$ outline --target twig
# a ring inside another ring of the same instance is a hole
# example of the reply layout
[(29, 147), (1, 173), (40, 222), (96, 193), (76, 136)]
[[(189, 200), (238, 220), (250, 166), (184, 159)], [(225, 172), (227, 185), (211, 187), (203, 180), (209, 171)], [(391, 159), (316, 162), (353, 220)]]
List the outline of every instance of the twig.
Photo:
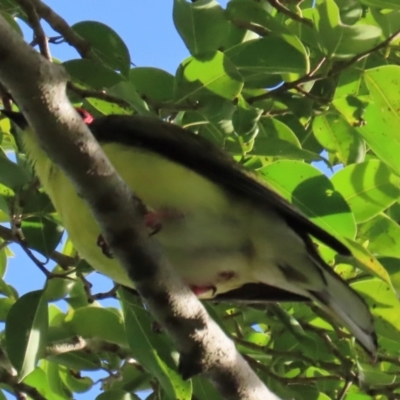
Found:
[(35, 388), (22, 382), (18, 382), (18, 377), (7, 373), (4, 369), (0, 373), (0, 382), (10, 386), (14, 391), (15, 395), (22, 393), (28, 395), (31, 399), (36, 400), (46, 400), (46, 398)]
[(108, 94), (104, 91), (99, 91), (80, 88), (73, 83), (68, 81), (67, 85), (67, 89), (73, 92), (82, 98), (95, 98), (107, 101), (118, 105), (131, 111), (132, 109), (131, 105), (126, 101), (115, 96)]
[(346, 380), (346, 381), (344, 386), (338, 395), (337, 400), (344, 400), (345, 397), (348, 391), (352, 385), (354, 381), (354, 378), (353, 378)]
[[(64, 269), (68, 269), (70, 267), (75, 265), (77, 261), (73, 258), (69, 256), (63, 254), (56, 251), (52, 251), (54, 252), (48, 257), (52, 260), (55, 261), (58, 265)], [(18, 239), (16, 238), (11, 229), (5, 227), (1, 225), (0, 226), (0, 237), (6, 241), (7, 242), (12, 242), (19, 243)]]
[(41, 53), (47, 60), (52, 61), (52, 57), (51, 56), (47, 38), (45, 33), (40, 23), (40, 20), (35, 8), (33, 5), (31, 0), (16, 0), (17, 2), (25, 12), (34, 33), (34, 42), (31, 44), (33, 45), (37, 43), (39, 47)]
[(92, 299), (95, 300), (102, 300), (108, 298), (116, 298), (117, 292), (120, 286), (119, 284), (115, 284), (112, 289), (109, 290), (109, 291), (92, 295)]
[(96, 59), (98, 58), (93, 51), (90, 44), (75, 32), (61, 16), (56, 13), (48, 6), (40, 0), (31, 0), (36, 10), (37, 14), (47, 22), (51, 27), (55, 31), (61, 34), (64, 38), (67, 43), (75, 48), (78, 52), (82, 58), (92, 59)]
[(291, 11), (287, 8), (278, 0), (268, 0), (268, 1), (271, 5), (272, 6), (277, 9), (277, 11), (282, 13), (283, 14), (296, 21), (307, 25), (311, 27), (313, 27), (313, 23), (310, 19), (304, 18), (297, 14)]
[(387, 39), (370, 49), (351, 58), (346, 62), (340, 64), (335, 68), (331, 70), (325, 75), (321, 74), (315, 75), (309, 73), (302, 77), (294, 81), (290, 82), (286, 82), (281, 86), (274, 90), (269, 91), (260, 95), (249, 98), (247, 100), (250, 105), (257, 101), (263, 100), (282, 93), (295, 88), (302, 84), (312, 81), (316, 81), (324, 79), (336, 75), (374, 52), (379, 50), (387, 46), (392, 41), (400, 34), (400, 29), (394, 33), (395, 34), (390, 35)]

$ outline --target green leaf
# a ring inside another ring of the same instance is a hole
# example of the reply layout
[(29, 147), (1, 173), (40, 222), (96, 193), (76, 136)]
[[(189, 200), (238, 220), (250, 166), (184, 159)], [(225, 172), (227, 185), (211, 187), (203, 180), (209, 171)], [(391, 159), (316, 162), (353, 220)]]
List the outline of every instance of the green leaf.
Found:
[(1, 183), (8, 187), (16, 190), (21, 188), (25, 185), (31, 180), (31, 176), (22, 167), (15, 163), (9, 160), (3, 151), (0, 151), (0, 183)]
[(258, 171), (265, 180), (269, 184), (283, 196), (290, 201), (314, 222), (334, 235), (338, 237), (345, 236), (351, 238), (355, 237), (356, 228), (353, 217), (348, 206), (340, 193), (336, 191), (329, 179), (318, 170), (310, 165), (297, 161), (289, 161), (288, 160), (275, 162), (264, 167)]
[(371, 49), (377, 44), (381, 35), (381, 29), (373, 25), (360, 25), (348, 26), (341, 23), (339, 9), (334, 0), (319, 1), (314, 14), (314, 22), (317, 28), (319, 35), (319, 40), (325, 53), (331, 57), (343, 58), (347, 58)]
[[(66, 297), (71, 291), (75, 283), (73, 280), (66, 278), (61, 278), (57, 278), (47, 279), (46, 286), (44, 290), (44, 295), (47, 302), (57, 301)], [(52, 273), (59, 274), (61, 275), (67, 273), (64, 269), (58, 266), (56, 266), (52, 271)], [(71, 273), (68, 278), (72, 278)]]
[(72, 80), (97, 90), (101, 90), (112, 87), (123, 80), (123, 76), (103, 65), (94, 61), (86, 59), (80, 59), (76, 60), (72, 60), (65, 62), (62, 64), (72, 79)]
[(66, 395), (61, 396), (53, 391), (49, 384), (48, 377), (46, 373), (41, 368), (37, 367), (36, 369), (25, 378), (23, 382), (28, 385), (36, 389), (45, 399), (50, 400), (68, 400), (71, 398), (64, 396)]
[(368, 249), (374, 254), (378, 254), (381, 256), (396, 257), (400, 258), (400, 226), (393, 220), (383, 214), (380, 214), (359, 226), (359, 236), (362, 241), (368, 241)]
[(391, 9), (400, 9), (400, 3), (396, 0), (359, 0), (360, 3), (366, 5), (366, 6), (375, 7), (379, 9), (386, 9), (384, 8)]
[(174, 97), (177, 102), (183, 102), (193, 94), (202, 90), (206, 90), (211, 93), (219, 96), (225, 99), (231, 100), (238, 96), (243, 86), (242, 78), (234, 66), (226, 55), (220, 52), (215, 52), (206, 58), (198, 59), (191, 57), (185, 60), (179, 68), (176, 76)]
[(167, 102), (173, 100), (174, 77), (166, 71), (157, 68), (143, 67), (130, 69), (129, 75), (129, 79), (142, 99), (160, 102)]
[(222, 400), (222, 396), (220, 394), (206, 377), (197, 376), (192, 378), (193, 386), (193, 392), (197, 399), (202, 400)]
[(64, 366), (59, 366), (59, 375), (63, 384), (73, 393), (84, 393), (92, 388), (94, 384), (93, 380), (89, 377), (85, 377), (80, 375), (75, 374), (74, 372)]
[(355, 128), (350, 125), (343, 117), (335, 113), (327, 113), (314, 118), (312, 128), (313, 126), (313, 133), (319, 142), (327, 151), (335, 156), (341, 162), (346, 165), (348, 164), (362, 162), (364, 159), (366, 151), (364, 140), (360, 136)]
[(22, 31), (18, 24), (13, 17), (10, 16), (7, 12), (1, 11), (0, 10), (0, 14), (7, 22), (13, 29), (16, 32), (22, 37), (23, 35)]
[(400, 136), (392, 133), (397, 131), (400, 121), (400, 98), (398, 94), (400, 90), (400, 66), (391, 65), (372, 69), (365, 71), (364, 78), (371, 95), (371, 102), (367, 107), (364, 116), (366, 124), (357, 130), (363, 136), (367, 143), (378, 157), (387, 164), (400, 176), (400, 165), (399, 161), (400, 147)]
[(389, 350), (393, 352), (397, 352), (400, 339), (400, 305), (396, 296), (389, 286), (384, 282), (375, 278), (361, 281), (353, 284), (352, 287), (362, 294), (374, 316), (375, 316), (374, 320), (375, 328), (379, 338), (379, 345), (382, 350)]
[(243, 99), (239, 99), (239, 104), (232, 116), (232, 121), (233, 127), (235, 131), (238, 135), (249, 135), (253, 133), (257, 133), (258, 131), (257, 123), (261, 116), (263, 110), (249, 106)]
[(122, 299), (122, 304), (125, 320), (125, 328), (130, 348), (135, 359), (148, 371), (156, 377), (171, 400), (177, 399), (190, 400), (192, 392), (191, 383), (183, 381), (174, 364), (171, 357), (168, 353), (168, 345), (156, 334), (151, 330), (152, 320), (145, 310), (132, 302), (126, 292), (121, 291)]
[(21, 224), (21, 228), (29, 247), (34, 249), (47, 256), (52, 253), (60, 242), (63, 234), (63, 228), (57, 223), (47, 218), (37, 217), (31, 217), (23, 220)]
[(104, 340), (112, 342), (125, 347), (128, 345), (123, 326), (122, 316), (118, 316), (115, 312), (105, 308), (92, 306), (88, 306), (79, 308), (73, 312), (70, 312), (68, 316), (65, 319), (65, 328), (69, 329), (73, 335), (79, 335), (85, 338), (100, 338)]
[(253, 155), (271, 157), (275, 159), (279, 159), (281, 158), (295, 160), (303, 160), (311, 162), (325, 160), (317, 154), (301, 148), (285, 140), (279, 138), (258, 136), (254, 142), (254, 146), (248, 154)]
[(380, 262), (374, 257), (370, 251), (354, 240), (347, 238), (343, 238), (346, 245), (350, 250), (355, 259), (357, 267), (366, 272), (376, 276), (385, 282), (392, 287), (390, 276)]
[(115, 96), (120, 98), (128, 102), (136, 112), (142, 115), (153, 115), (149, 110), (148, 106), (145, 101), (143, 101), (132, 84), (130, 82), (122, 81), (108, 90), (108, 93)]
[(331, 180), (336, 190), (340, 192), (347, 202), (354, 215), (357, 223), (364, 222), (374, 217), (387, 208), (397, 200), (400, 194), (400, 178), (393, 174), (385, 164), (378, 160), (371, 160), (358, 164), (350, 165), (339, 171), (334, 174)]
[(128, 48), (118, 34), (112, 29), (106, 25), (95, 21), (83, 21), (71, 26), (72, 29), (79, 35), (90, 43), (92, 49), (107, 66), (114, 70), (120, 71), (123, 75), (127, 76), (130, 68), (130, 57)]
[(139, 400), (140, 398), (134, 394), (131, 394), (123, 390), (119, 389), (118, 389), (107, 391), (103, 393), (96, 397), (96, 400)]
[(40, 368), (45, 372), (47, 379), (50, 390), (51, 389), (52, 393), (57, 395), (63, 398), (72, 398), (71, 393), (68, 393), (68, 391), (63, 385), (63, 383), (60, 377), (60, 372), (59, 374), (60, 367), (58, 364), (51, 361), (45, 360), (41, 360), (40, 364)]
[(5, 322), (7, 318), (9, 311), (15, 302), (15, 300), (6, 297), (2, 297), (1, 299), (0, 297), (0, 320), (1, 322)]
[(42, 290), (30, 292), (22, 296), (11, 308), (7, 316), (5, 332), (7, 353), (11, 362), (18, 372), (19, 379), (22, 380), (35, 369), (37, 361), (43, 356), (45, 348), (48, 325), (48, 312), (47, 305), (44, 299)]
[(274, 86), (282, 80), (281, 75), (291, 73), (302, 75), (306, 73), (308, 68), (308, 61), (305, 54), (280, 37), (272, 36), (251, 40), (240, 44), (229, 49), (225, 53), (231, 62), (237, 69), (243, 78), (246, 87), (253, 88), (262, 88)]
[(184, 0), (174, 0), (173, 15), (174, 24), (178, 32), (182, 38), (185, 44), (192, 55), (197, 55), (218, 50), (226, 40), (228, 34), (229, 24), (225, 18), (223, 10), (219, 4), (214, 0), (199, 0), (190, 4)]

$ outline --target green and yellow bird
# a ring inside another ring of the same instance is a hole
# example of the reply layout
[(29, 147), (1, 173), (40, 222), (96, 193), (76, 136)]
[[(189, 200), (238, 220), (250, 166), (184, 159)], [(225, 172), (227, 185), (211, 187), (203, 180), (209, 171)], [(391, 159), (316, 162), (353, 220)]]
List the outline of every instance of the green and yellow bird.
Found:
[[(185, 283), (202, 299), (210, 298), (249, 301), (282, 300), (313, 300), (352, 332), (362, 346), (372, 355), (376, 354), (377, 344), (371, 314), (363, 299), (322, 260), (312, 241), (314, 237), (342, 255), (351, 256), (349, 250), (338, 240), (310, 221), (279, 195), (248, 174), (228, 155), (204, 139), (182, 128), (153, 117), (112, 115), (94, 119), (85, 110), (78, 110), (117, 171), (151, 211), (145, 218), (149, 228), (161, 227), (156, 236), (166, 255)], [(71, 239), (79, 253), (97, 270), (123, 285), (133, 287), (125, 270), (113, 259), (107, 257), (96, 242), (101, 232), (89, 210), (63, 172), (53, 164), (36, 142), (22, 114), (13, 112), (2, 111), (24, 131), (23, 141), (27, 155), (34, 165), (36, 173), (58, 212)]]

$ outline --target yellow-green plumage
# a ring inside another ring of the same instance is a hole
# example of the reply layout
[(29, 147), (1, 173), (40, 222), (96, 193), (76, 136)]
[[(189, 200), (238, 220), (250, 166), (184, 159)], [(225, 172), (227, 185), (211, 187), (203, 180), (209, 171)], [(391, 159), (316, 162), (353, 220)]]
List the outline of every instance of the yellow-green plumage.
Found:
[[(375, 353), (376, 346), (372, 320), (364, 301), (323, 262), (312, 245), (309, 235), (314, 235), (338, 251), (348, 251), (337, 240), (308, 221), (281, 198), (241, 172), (224, 155), (218, 162), (219, 152), (188, 133), (160, 121), (143, 117), (114, 117), (100, 119), (91, 130), (96, 130), (103, 149), (111, 162), (125, 181), (151, 211), (172, 210), (177, 216), (161, 220), (162, 228), (156, 235), (167, 257), (184, 281), (191, 286), (211, 289), (201, 293), (201, 298), (208, 298), (238, 288), (247, 283), (259, 283), (276, 287), (317, 301), (330, 313), (347, 326), (370, 353)], [(105, 256), (96, 241), (101, 232), (85, 204), (66, 177), (48, 158), (38, 146), (28, 130), (24, 136), (25, 148), (46, 191), (49, 195), (78, 252), (96, 269), (122, 285), (133, 286), (127, 274), (116, 261)], [(117, 133), (103, 142), (101, 135), (115, 128)], [(186, 157), (181, 163), (175, 159), (180, 157), (179, 151), (184, 152)], [(202, 174), (202, 163), (207, 164)]]

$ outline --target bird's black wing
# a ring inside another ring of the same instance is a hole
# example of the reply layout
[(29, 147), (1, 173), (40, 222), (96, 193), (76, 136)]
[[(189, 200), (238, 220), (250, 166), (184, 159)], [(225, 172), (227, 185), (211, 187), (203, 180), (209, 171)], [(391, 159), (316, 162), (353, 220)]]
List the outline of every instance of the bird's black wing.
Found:
[(145, 116), (111, 116), (96, 119), (89, 127), (97, 139), (101, 142), (116, 142), (131, 146), (140, 147), (158, 153), (203, 175), (235, 196), (241, 197), (253, 202), (260, 207), (266, 207), (275, 209), (292, 229), (304, 240), (310, 251), (314, 251), (308, 234), (324, 243), (342, 255), (351, 255), (350, 251), (337, 239), (308, 219), (283, 198), (254, 177), (250, 175), (226, 153), (203, 138), (178, 126), (165, 122), (159, 119)]

